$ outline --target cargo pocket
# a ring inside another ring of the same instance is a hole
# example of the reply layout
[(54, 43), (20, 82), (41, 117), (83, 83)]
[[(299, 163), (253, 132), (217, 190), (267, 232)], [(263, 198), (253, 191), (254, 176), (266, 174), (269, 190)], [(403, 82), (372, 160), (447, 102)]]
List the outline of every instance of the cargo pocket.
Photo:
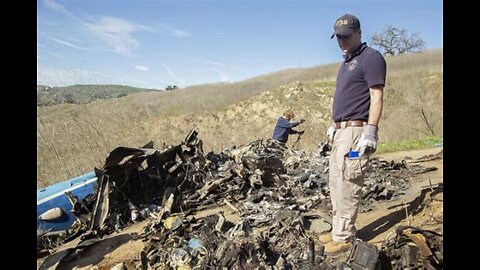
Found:
[(344, 157), (344, 166), (343, 171), (345, 180), (354, 182), (357, 181), (362, 180), (368, 168), (369, 164), (369, 157), (365, 155), (363, 156), (351, 158), (349, 157)]

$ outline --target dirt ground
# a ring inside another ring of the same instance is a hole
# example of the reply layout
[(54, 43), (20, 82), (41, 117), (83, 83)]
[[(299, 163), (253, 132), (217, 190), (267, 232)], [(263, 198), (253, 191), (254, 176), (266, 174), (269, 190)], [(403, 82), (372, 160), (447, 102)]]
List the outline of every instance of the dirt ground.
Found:
[[(436, 167), (438, 170), (416, 175), (411, 180), (412, 185), (405, 194), (398, 199), (393, 201), (386, 201), (378, 203), (375, 210), (370, 212), (359, 214), (357, 221), (359, 231), (358, 235), (362, 240), (377, 244), (381, 243), (398, 225), (409, 225), (431, 230), (438, 232), (443, 234), (443, 158), (434, 160), (416, 163), (425, 167)], [(391, 160), (400, 161), (408, 157), (415, 159), (428, 155), (436, 154), (440, 152), (442, 148), (434, 148), (432, 149), (409, 151), (405, 151), (381, 155), (384, 159)]]
[[(406, 192), (397, 199), (392, 201), (377, 202), (373, 210), (365, 213), (359, 213), (356, 224), (358, 231), (357, 236), (363, 240), (379, 246), (400, 225), (410, 225), (443, 233), (443, 158), (416, 163), (425, 167), (436, 167), (438, 170), (412, 176), (410, 180), (412, 185)], [(123, 262), (128, 266), (135, 260), (139, 258), (143, 243), (140, 239), (136, 239), (135, 234), (140, 233), (143, 227), (148, 224), (148, 220), (131, 225), (121, 232), (110, 235), (108, 240), (105, 240), (98, 244), (94, 245), (79, 256), (75, 261), (61, 264), (57, 269), (110, 269), (118, 263)], [(414, 159), (439, 153), (443, 148), (432, 148), (428, 149), (396, 152), (377, 155), (387, 160), (397, 161)], [(220, 207), (199, 212), (196, 217), (207, 216), (216, 213), (220, 210), (224, 211), (225, 218), (233, 222), (238, 221), (239, 217), (233, 210), (227, 207)], [(60, 250), (75, 246), (78, 241), (74, 240), (61, 247)], [(43, 260), (37, 260), (38, 268)], [(315, 231), (315, 226), (311, 226), (311, 230)], [(330, 217), (323, 215), (326, 219)], [(315, 213), (315, 209), (310, 212)]]

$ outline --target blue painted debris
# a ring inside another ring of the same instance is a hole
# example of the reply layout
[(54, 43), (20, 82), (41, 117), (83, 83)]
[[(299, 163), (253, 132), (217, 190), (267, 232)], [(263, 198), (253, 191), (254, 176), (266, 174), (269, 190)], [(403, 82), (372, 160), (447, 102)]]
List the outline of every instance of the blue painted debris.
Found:
[[(97, 186), (97, 178), (94, 171), (92, 171), (83, 175), (57, 183), (37, 190), (37, 229), (44, 231), (57, 231), (69, 229), (77, 218), (71, 211), (72, 209), (72, 204), (65, 192), (70, 192), (76, 199), (81, 200), (87, 196), (96, 192)], [(53, 220), (44, 220), (46, 216), (53, 216), (48, 214), (50, 213), (58, 214), (58, 211), (54, 212), (56, 208), (60, 208), (63, 212), (61, 216), (55, 215)]]

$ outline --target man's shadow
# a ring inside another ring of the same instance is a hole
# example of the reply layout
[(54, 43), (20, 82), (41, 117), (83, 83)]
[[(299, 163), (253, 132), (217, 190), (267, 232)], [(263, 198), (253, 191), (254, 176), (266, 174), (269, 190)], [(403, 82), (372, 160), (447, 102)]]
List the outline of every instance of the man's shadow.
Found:
[[(405, 208), (402, 203), (388, 207), (388, 209), (398, 208), (398, 210), (378, 219), (358, 230), (357, 234), (358, 238), (362, 239), (363, 241), (367, 242), (373, 239), (377, 236), (385, 232), (397, 224), (401, 221), (406, 218)], [(408, 204), (407, 209), (409, 216), (417, 215), (424, 207), (423, 203), (427, 194), (430, 192), (430, 197), (432, 197), (436, 194), (443, 191), (443, 183), (439, 183), (438, 186), (433, 187), (429, 187), (422, 189), (420, 195)]]

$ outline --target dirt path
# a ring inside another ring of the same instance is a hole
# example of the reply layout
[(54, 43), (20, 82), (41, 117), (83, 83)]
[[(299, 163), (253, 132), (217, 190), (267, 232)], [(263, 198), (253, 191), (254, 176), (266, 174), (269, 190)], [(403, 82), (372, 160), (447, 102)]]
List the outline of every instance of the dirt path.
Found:
[[(413, 225), (443, 233), (443, 189), (437, 185), (443, 182), (443, 158), (419, 163), (422, 167), (436, 167), (438, 170), (412, 176), (410, 180), (411, 186), (406, 193), (393, 201), (386, 201), (378, 203), (372, 211), (359, 214), (356, 225), (358, 230), (358, 235), (362, 240), (379, 245), (398, 225)], [(139, 258), (139, 253), (143, 246), (143, 242), (135, 237), (135, 233), (140, 233), (141, 229), (147, 225), (149, 220), (131, 225), (122, 232), (111, 235), (105, 240), (85, 251), (80, 258), (72, 262), (62, 264), (58, 269), (109, 269), (121, 262), (131, 266), (133, 261)], [(377, 155), (387, 160), (401, 161), (408, 157), (415, 159), (425, 156), (440, 153), (441, 147), (421, 150), (406, 151)], [(233, 222), (238, 221), (239, 217), (233, 210), (224, 206), (198, 212), (197, 217), (210, 215), (222, 210), (228, 220)], [(61, 247), (63, 249), (75, 246), (78, 241), (73, 241)], [(410, 215), (407, 221), (405, 207)], [(38, 260), (38, 267), (42, 261)]]

